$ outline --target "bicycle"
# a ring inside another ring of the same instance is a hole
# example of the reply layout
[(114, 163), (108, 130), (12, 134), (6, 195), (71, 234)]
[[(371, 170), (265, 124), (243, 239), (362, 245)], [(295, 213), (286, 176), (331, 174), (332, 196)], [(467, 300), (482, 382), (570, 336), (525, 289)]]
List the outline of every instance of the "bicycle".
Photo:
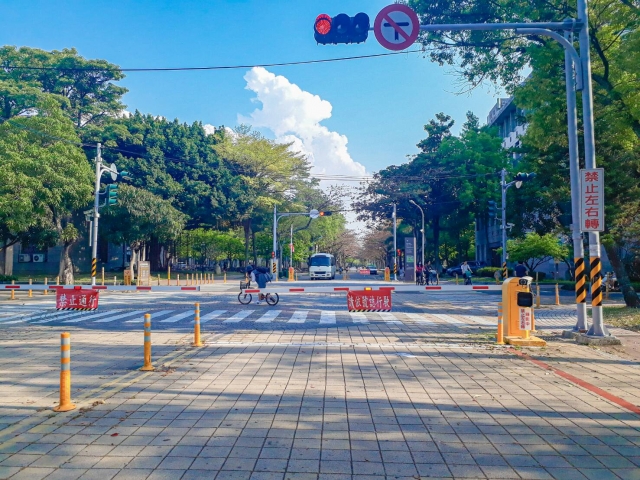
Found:
[[(240, 287), (241, 291), (238, 295), (238, 299), (241, 304), (246, 305), (251, 303), (252, 299), (252, 294), (243, 292), (248, 288), (250, 288), (250, 282), (240, 282)], [(273, 306), (277, 305), (279, 301), (279, 295), (276, 293), (267, 293), (265, 294), (260, 294), (259, 297), (260, 300), (265, 300), (268, 305)]]
[(438, 285), (439, 283), (439, 278), (436, 271), (434, 270), (430, 270), (428, 274), (428, 283), (432, 285)]

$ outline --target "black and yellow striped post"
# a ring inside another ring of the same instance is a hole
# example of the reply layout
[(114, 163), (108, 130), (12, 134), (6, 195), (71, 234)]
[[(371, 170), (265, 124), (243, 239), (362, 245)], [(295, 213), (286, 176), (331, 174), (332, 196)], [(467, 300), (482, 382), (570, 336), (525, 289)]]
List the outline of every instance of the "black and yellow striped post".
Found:
[(144, 317), (144, 365), (139, 369), (142, 371), (154, 371), (155, 369), (151, 362), (151, 314), (145, 314)]
[(508, 277), (508, 271), (507, 264), (505, 261), (502, 265), (502, 277), (503, 279), (507, 279)]
[(61, 358), (60, 383), (59, 404), (52, 409), (56, 412), (64, 412), (72, 410), (76, 408), (76, 405), (72, 403), (70, 394), (71, 390), (70, 359), (70, 333), (66, 332), (61, 333)]
[(590, 272), (590, 276), (592, 288), (592, 307), (602, 307), (602, 285), (601, 266), (601, 262), (600, 257), (595, 257), (591, 259), (590, 264), (591, 268)]
[(574, 259), (575, 265), (575, 277), (576, 281), (575, 285), (576, 299), (576, 303), (586, 303), (586, 278), (585, 265), (584, 258), (580, 257)]
[(192, 346), (197, 347), (202, 347), (203, 345), (201, 341), (200, 332), (200, 303), (195, 303), (195, 307), (194, 328), (194, 341)]
[(95, 279), (97, 276), (97, 258), (92, 258), (91, 275), (91, 277)]

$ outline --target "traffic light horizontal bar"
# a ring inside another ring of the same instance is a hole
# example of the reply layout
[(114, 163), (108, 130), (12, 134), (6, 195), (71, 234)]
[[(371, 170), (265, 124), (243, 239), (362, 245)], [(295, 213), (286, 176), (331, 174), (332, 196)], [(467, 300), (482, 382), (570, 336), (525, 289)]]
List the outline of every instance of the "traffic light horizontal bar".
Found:
[(542, 28), (552, 30), (565, 30), (578, 32), (582, 27), (584, 23), (576, 19), (572, 19), (562, 22), (542, 22), (520, 23), (482, 23), (460, 24), (430, 24), (420, 25), (420, 31), (450, 31), (473, 30), (493, 31), (502, 30), (510, 30), (532, 28)]

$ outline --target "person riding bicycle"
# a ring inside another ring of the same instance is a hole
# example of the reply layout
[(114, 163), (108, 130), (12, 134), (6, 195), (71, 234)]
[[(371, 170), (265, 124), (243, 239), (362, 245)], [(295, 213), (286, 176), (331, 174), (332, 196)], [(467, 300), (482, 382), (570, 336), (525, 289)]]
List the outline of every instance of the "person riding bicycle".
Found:
[(419, 262), (416, 268), (416, 284), (418, 285), (422, 285), (424, 281), (423, 277), (424, 269), (423, 265)]
[(471, 268), (465, 260), (461, 266), (461, 272), (465, 280), (464, 279), (464, 284), (467, 285), (472, 285), (472, 272)]
[[(270, 274), (268, 269), (264, 267), (257, 267), (252, 271), (252, 275), (253, 275), (257, 283), (259, 288), (262, 289), (266, 288), (268, 282), (270, 282), (272, 278)], [(264, 298), (264, 294), (259, 294), (256, 304), (261, 304), (261, 302)]]
[(431, 279), (431, 273), (432, 269), (431, 262), (427, 260), (427, 263), (424, 269), (425, 284), (429, 286)]

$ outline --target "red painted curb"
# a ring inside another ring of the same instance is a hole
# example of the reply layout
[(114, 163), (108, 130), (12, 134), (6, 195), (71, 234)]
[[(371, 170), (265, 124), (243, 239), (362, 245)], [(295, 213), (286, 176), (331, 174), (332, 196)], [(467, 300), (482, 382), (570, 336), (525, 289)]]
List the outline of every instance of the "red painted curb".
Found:
[(600, 396), (605, 399), (622, 407), (640, 416), (640, 407), (633, 404), (602, 389), (568, 373), (551, 366), (544, 362), (533, 358), (527, 354), (511, 348), (509, 350), (513, 353), (525, 359), (530, 361), (541, 368), (551, 371), (571, 382), (587, 390)]

